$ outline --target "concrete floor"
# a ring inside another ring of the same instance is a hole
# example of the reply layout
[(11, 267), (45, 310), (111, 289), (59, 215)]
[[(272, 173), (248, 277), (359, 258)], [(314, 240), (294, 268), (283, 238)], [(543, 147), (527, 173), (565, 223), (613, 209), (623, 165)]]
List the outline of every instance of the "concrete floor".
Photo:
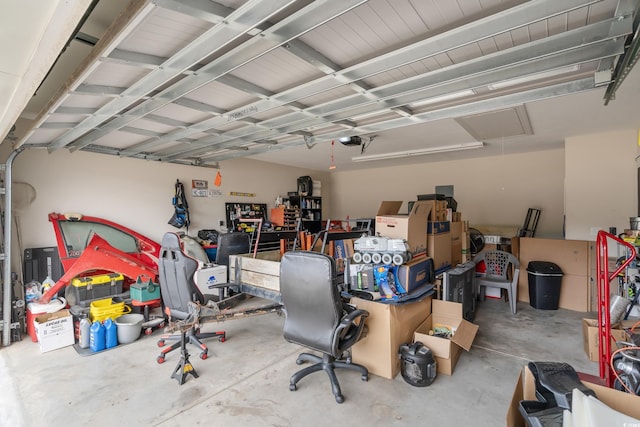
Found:
[(201, 361), (195, 348), (191, 347), (191, 361), (200, 378), (189, 377), (183, 386), (170, 377), (179, 358), (179, 352), (170, 353), (163, 365), (156, 364), (158, 331), (133, 343), (90, 356), (80, 356), (71, 346), (43, 354), (28, 337), (0, 350), (0, 426), (192, 426), (197, 425), (226, 426), (317, 426), (346, 424), (376, 426), (422, 425), (492, 427), (504, 425), (506, 412), (521, 368), (530, 360), (565, 361), (581, 372), (598, 375), (597, 363), (589, 361), (583, 350), (581, 319), (590, 315), (561, 309), (554, 311), (535, 310), (526, 303), (518, 303), (518, 314), (512, 316), (506, 303), (496, 300), (488, 300), (479, 304), (475, 321), (480, 327), (471, 352), (462, 355), (452, 376), (438, 375), (433, 385), (421, 388), (408, 385), (399, 374), (393, 381), (372, 375), (368, 382), (362, 382), (358, 373), (347, 371), (337, 372), (346, 401), (342, 404), (335, 403), (326, 374), (318, 372), (302, 380), (296, 392), (288, 391), (289, 376), (300, 368), (294, 363), (301, 348), (282, 339), (283, 317), (276, 313), (205, 325), (202, 330), (221, 329), (227, 330), (227, 342), (208, 340), (209, 358)]

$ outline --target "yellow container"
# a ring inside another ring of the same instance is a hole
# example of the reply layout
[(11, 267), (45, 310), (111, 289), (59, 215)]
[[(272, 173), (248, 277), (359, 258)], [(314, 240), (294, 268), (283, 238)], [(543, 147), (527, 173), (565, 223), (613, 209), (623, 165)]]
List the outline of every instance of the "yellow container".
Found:
[(114, 319), (124, 314), (131, 312), (131, 307), (125, 305), (123, 301), (114, 302), (112, 297), (100, 300), (92, 301), (90, 305), (90, 319), (93, 321), (103, 321), (109, 318)]

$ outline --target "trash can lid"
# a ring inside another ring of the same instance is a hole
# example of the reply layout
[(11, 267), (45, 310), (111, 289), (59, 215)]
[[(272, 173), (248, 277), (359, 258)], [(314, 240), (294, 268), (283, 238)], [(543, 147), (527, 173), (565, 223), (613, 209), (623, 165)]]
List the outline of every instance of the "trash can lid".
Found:
[(527, 271), (535, 274), (535, 273), (547, 275), (562, 275), (562, 271), (558, 265), (552, 262), (544, 261), (530, 261), (527, 267)]

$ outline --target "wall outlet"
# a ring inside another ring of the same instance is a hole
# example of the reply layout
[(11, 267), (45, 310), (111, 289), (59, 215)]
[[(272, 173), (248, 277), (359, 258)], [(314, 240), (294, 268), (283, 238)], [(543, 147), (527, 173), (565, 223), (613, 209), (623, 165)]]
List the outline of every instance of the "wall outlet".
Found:
[(224, 226), (224, 221), (222, 220), (219, 221), (219, 226), (222, 227)]

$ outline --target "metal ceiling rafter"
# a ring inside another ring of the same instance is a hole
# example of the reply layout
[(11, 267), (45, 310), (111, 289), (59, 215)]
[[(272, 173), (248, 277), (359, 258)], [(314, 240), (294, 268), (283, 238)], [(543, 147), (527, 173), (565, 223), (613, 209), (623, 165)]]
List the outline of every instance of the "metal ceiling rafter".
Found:
[(169, 59), (154, 55), (136, 52), (120, 49), (115, 49), (107, 56), (101, 57), (100, 60), (103, 63), (113, 63), (134, 66), (139, 68), (156, 69)]
[[(583, 52), (593, 48), (596, 57), (604, 53), (602, 43), (618, 39), (628, 33), (631, 29), (631, 19), (620, 20), (616, 18), (576, 29), (477, 58), (373, 89), (372, 93), (381, 100), (407, 93), (423, 90), (427, 87), (441, 86), (454, 80), (465, 81), (473, 77), (519, 66), (520, 76), (510, 72), (497, 77), (501, 79), (508, 79), (536, 73), (542, 71), (533, 67), (529, 70), (519, 65), (533, 62), (538, 58), (555, 57), (558, 52), (565, 53), (579, 50)], [(309, 109), (312, 114), (325, 114), (353, 107), (354, 103), (345, 98), (341, 100), (333, 101)], [(585, 62), (584, 58), (573, 61), (568, 59), (560, 62), (567, 66), (577, 63)], [(483, 83), (458, 86), (458, 88), (450, 88), (450, 92), (466, 89)], [(608, 56), (612, 56), (618, 52), (616, 44), (609, 44), (611, 52)], [(444, 95), (447, 91), (435, 91), (433, 97)], [(504, 67), (505, 62), (510, 65)]]
[[(457, 79), (434, 86), (410, 92), (404, 92), (392, 97), (384, 98), (386, 102), (392, 105), (405, 105), (425, 99), (472, 88), (482, 87), (490, 84), (517, 77), (527, 72), (542, 72), (567, 66), (574, 64), (588, 62), (599, 59), (607, 55), (619, 54), (622, 50), (623, 45), (622, 40), (609, 40), (593, 47), (589, 46), (580, 47), (570, 52), (563, 52), (552, 55), (547, 55), (529, 62), (516, 64), (497, 71), (484, 73), (469, 77), (465, 79)], [(257, 137), (268, 137), (272, 138), (282, 135), (289, 134), (292, 129), (303, 129), (320, 124), (320, 119), (314, 120), (290, 120), (284, 127), (274, 128), (271, 132), (263, 133), (256, 133), (243, 141), (248, 142)], [(338, 112), (327, 112), (320, 116), (324, 121), (337, 122), (355, 115), (377, 110), (375, 103), (369, 103), (350, 109), (344, 109)], [(216, 146), (224, 148), (226, 144), (236, 144), (244, 138), (238, 137), (222, 143)], [(192, 151), (186, 154), (192, 156), (199, 153)]]
[[(624, 34), (630, 30), (630, 21), (626, 19), (611, 27), (608, 22), (594, 24), (551, 37), (434, 71), (412, 78), (389, 84), (374, 90), (377, 98), (393, 107), (466, 89), (483, 86), (503, 80), (598, 59), (620, 53), (621, 45), (620, 35)], [(255, 127), (237, 129), (226, 133), (217, 138), (201, 139), (197, 145), (212, 146), (217, 142), (223, 144), (227, 141), (234, 144), (243, 139), (248, 143), (254, 138), (272, 138), (289, 133), (289, 129), (301, 129), (322, 124), (323, 120), (337, 121), (379, 110), (379, 104), (357, 94), (307, 109), (315, 118), (311, 119), (292, 113), (262, 122), (259, 127), (267, 130), (265, 134)], [(200, 149), (194, 148), (180, 152), (175, 152), (180, 148), (169, 148), (158, 154), (165, 158), (177, 158), (176, 156), (193, 156), (203, 152), (204, 148)], [(512, 62), (506, 61), (505, 57), (511, 58)], [(610, 40), (618, 38), (618, 42)], [(505, 62), (512, 65), (504, 66)], [(281, 130), (277, 135), (275, 130)]]
[[(234, 121), (243, 121), (253, 123), (257, 120), (249, 120), (247, 112), (253, 110), (252, 106), (245, 109), (236, 109), (232, 111), (212, 110), (215, 108), (206, 104), (184, 98), (178, 98), (172, 101), (173, 103), (201, 111), (212, 113), (217, 116), (213, 119), (220, 118), (223, 122)], [(163, 136), (160, 140), (168, 142), (185, 137), (191, 134), (201, 132), (208, 132), (216, 128), (205, 123), (212, 119), (208, 119), (202, 122), (197, 123), (186, 129), (182, 128), (168, 133)], [(210, 79), (207, 81), (218, 81), (229, 85), (239, 90), (243, 90), (243, 81), (237, 77), (227, 74), (229, 70), (222, 73), (217, 77), (215, 73), (207, 71), (212, 64), (209, 64), (198, 71), (200, 75), (204, 76), (209, 72)], [(122, 151), (122, 156), (132, 156), (145, 150), (159, 142), (155, 139), (151, 139), (130, 147), (126, 150)], [(274, 94), (256, 86), (249, 86), (249, 82), (244, 82), (247, 88), (253, 87), (253, 92), (248, 92), (267, 103)], [(292, 43), (298, 46), (302, 49), (304, 44), (294, 39), (303, 34), (301, 33), (280, 44), (288, 45)], [(283, 21), (288, 25), (293, 18), (289, 17), (265, 31), (272, 32), (276, 31), (278, 27), (284, 26)], [(305, 106), (292, 102), (288, 107), (296, 110), (300, 110)], [(329, 59), (325, 58), (323, 60), (328, 63)], [(355, 3), (349, 9), (356, 7)], [(315, 57), (320, 60), (320, 55)], [(234, 117), (230, 121), (228, 117)], [(332, 14), (338, 13), (335, 10)], [(330, 18), (325, 18), (326, 22)], [(306, 48), (311, 52), (311, 48)], [(342, 13), (347, 12), (344, 9)]]
[[(306, 97), (342, 86), (346, 83), (355, 81), (445, 52), (517, 28), (563, 13), (595, 3), (600, 0), (568, 0), (563, 2), (551, 1), (542, 1), (526, 3), (412, 44), (406, 47), (335, 72), (282, 92), (266, 100), (261, 100), (236, 108), (224, 116), (207, 119), (189, 128), (176, 133), (172, 132), (162, 139), (170, 140), (175, 137), (212, 128), (216, 128), (234, 120), (236, 113), (247, 111), (262, 112), (285, 105)], [(247, 114), (238, 114), (240, 118)]]
[(97, 58), (104, 55), (108, 55), (112, 49), (136, 29), (137, 25), (147, 17), (155, 7), (150, 0), (133, 0), (118, 18), (111, 26), (107, 34), (100, 39), (88, 57), (84, 59), (78, 67), (69, 78), (51, 98), (38, 115), (30, 127), (16, 144), (15, 148), (21, 147), (31, 136), (36, 129), (72, 94), (74, 89), (88, 76), (98, 67)]
[(32, 123), (30, 127), (16, 144), (14, 148), (20, 148), (31, 136), (36, 129), (45, 122), (54, 111), (61, 106), (64, 101), (72, 94), (74, 89), (84, 81), (84, 79), (92, 73), (98, 65), (96, 58), (102, 55), (108, 55), (115, 45), (119, 43), (132, 32), (141, 21), (152, 11), (155, 6), (151, 4), (151, 0), (145, 0), (130, 3), (119, 18), (110, 26), (111, 30), (100, 39), (88, 57), (84, 59), (65, 83), (50, 99)]
[[(487, 85), (500, 81), (590, 61), (619, 54), (622, 46), (620, 36), (629, 30), (628, 21), (618, 22), (613, 33), (603, 32), (608, 26), (608, 22), (593, 24), (553, 38), (544, 39), (434, 71), (412, 78), (385, 85), (373, 90), (377, 98), (396, 106), (401, 95), (405, 95), (402, 105), (459, 91)], [(316, 117), (322, 116), (329, 120), (338, 120), (378, 111), (378, 103), (372, 103), (366, 98), (353, 95), (309, 108), (307, 112)], [(262, 122), (263, 127), (272, 129), (302, 121), (304, 117), (289, 114)], [(238, 137), (251, 135), (242, 133), (242, 128), (229, 132)], [(255, 133), (255, 128), (250, 128), (249, 132)], [(509, 57), (511, 61), (506, 61), (504, 57)], [(345, 110), (346, 114), (336, 114)], [(504, 62), (512, 65), (503, 66)]]
[(132, 134), (133, 134), (150, 137), (157, 137), (162, 135), (161, 133), (148, 130), (134, 127), (127, 126), (129, 127), (124, 127), (119, 130), (125, 132)]
[(74, 90), (74, 95), (99, 95), (106, 96), (117, 97), (121, 96), (126, 89), (125, 87), (120, 87), (101, 85), (94, 85), (90, 84), (82, 83)]
[(96, 110), (96, 108), (80, 107), (65, 107), (61, 106), (55, 110), (55, 114), (59, 114), (80, 115), (89, 115), (93, 114)]
[[(341, 80), (353, 90), (360, 93), (364, 94), (374, 100), (373, 96), (369, 95), (371, 87), (362, 81), (349, 81), (340, 75), (339, 71), (343, 68), (314, 49), (298, 40), (293, 40), (284, 47), (291, 53), (314, 67), (323, 73)], [(402, 115), (411, 115), (411, 111), (403, 107), (398, 107), (398, 113)]]
[[(599, 62), (595, 78), (595, 85), (598, 86), (608, 84), (611, 82), (612, 77), (615, 64), (615, 58), (605, 58)], [(622, 18), (634, 15), (634, 11), (638, 8), (637, 0), (618, 0), (618, 3), (614, 13), (614, 18)]]
[(224, 114), (227, 111), (202, 102), (192, 100), (187, 98), (181, 98), (172, 102), (177, 105), (178, 105), (195, 110), (216, 115)]
[[(535, 101), (582, 92), (593, 89), (594, 79), (590, 77), (574, 81), (497, 97), (465, 104), (417, 114), (413, 117), (423, 123), (449, 118), (454, 118), (483, 112), (512, 107)], [(415, 123), (409, 121), (405, 118), (398, 118), (370, 125), (362, 126), (354, 130), (355, 134), (368, 134), (407, 126)], [(301, 146), (304, 142), (295, 140), (289, 143), (266, 147), (259, 147), (252, 150), (252, 154), (259, 154), (277, 150)], [(217, 162), (242, 156), (230, 154), (204, 156), (200, 158), (205, 162)], [(344, 134), (328, 133), (321, 135), (313, 135), (318, 140), (332, 140)], [(157, 160), (174, 162), (171, 160), (156, 158)]]
[[(217, 50), (223, 48), (244, 34), (251, 28), (267, 19), (295, 0), (274, 0), (268, 3), (257, 0), (250, 0), (227, 16), (224, 21), (208, 30), (166, 61), (159, 67), (154, 69), (141, 79), (132, 85), (118, 98), (102, 107), (92, 116), (86, 119), (74, 129), (53, 141), (49, 146), (49, 151), (64, 147), (77, 140), (95, 140), (107, 134), (98, 127), (112, 116), (136, 101), (139, 97), (147, 94), (191, 67)], [(140, 108), (138, 105), (128, 112), (126, 119), (122, 117), (111, 122), (125, 122), (120, 128), (136, 118), (131, 112)], [(108, 131), (115, 130), (112, 124)]]
[(634, 5), (632, 0), (620, 0), (615, 14), (622, 14), (627, 13), (632, 14), (636, 14), (634, 18), (634, 33), (628, 37), (629, 39), (628, 47), (613, 70), (611, 80), (606, 89), (604, 97), (604, 105), (608, 105), (611, 100), (615, 98), (615, 94), (618, 89), (626, 78), (628, 74), (640, 58), (640, 5), (636, 1)]
[(154, 3), (160, 7), (197, 18), (215, 24), (227, 18), (234, 10), (230, 8), (211, 0), (154, 0)]
[[(124, 126), (130, 122), (163, 106), (261, 56), (289, 41), (342, 14), (365, 2), (367, 0), (345, 0), (336, 3), (329, 0), (316, 1), (287, 17), (260, 33), (260, 37), (255, 37), (219, 57), (203, 67), (192, 75), (186, 77), (162, 91), (157, 96), (138, 105), (122, 116), (103, 125), (83, 136), (77, 135), (71, 139), (67, 136), (54, 142), (54, 147), (67, 146), (73, 151), (80, 149), (110, 132)], [(250, 18), (254, 19), (261, 7), (249, 6), (255, 2), (249, 1), (231, 14), (234, 15), (242, 9), (250, 8), (247, 13)], [(267, 2), (254, 0), (262, 6), (267, 3), (273, 7), (274, 0)], [(268, 16), (261, 17), (260, 22), (269, 18), (273, 13)], [(278, 4), (294, 2), (281, 0)]]

